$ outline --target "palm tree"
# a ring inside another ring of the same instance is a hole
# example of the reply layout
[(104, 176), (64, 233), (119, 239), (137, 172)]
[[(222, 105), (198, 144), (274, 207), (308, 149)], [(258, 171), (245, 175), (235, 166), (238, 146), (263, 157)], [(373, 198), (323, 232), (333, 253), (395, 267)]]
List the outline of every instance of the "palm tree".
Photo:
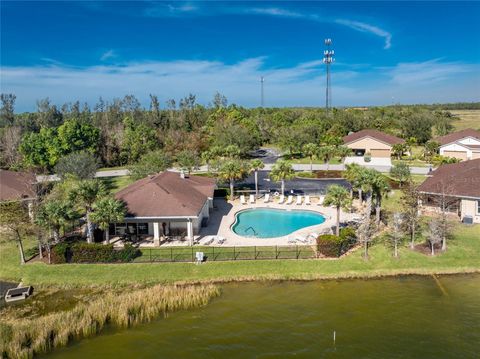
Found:
[(327, 146), (323, 146), (319, 147), (316, 156), (320, 159), (326, 164), (327, 164), (327, 171), (329, 168), (329, 163), (332, 158), (335, 154), (335, 146), (331, 145), (325, 145)]
[(339, 157), (341, 162), (343, 162), (344, 159), (352, 153), (352, 149), (348, 148), (350, 147), (345, 146), (341, 145), (343, 146), (337, 146), (337, 148), (335, 150), (335, 155)]
[(251, 169), (254, 173), (255, 177), (255, 190), (256, 196), (258, 199), (258, 172), (259, 170), (264, 168), (265, 166), (263, 162), (259, 159), (253, 159), (250, 163)]
[(55, 242), (59, 241), (61, 227), (68, 223), (68, 222), (76, 217), (76, 214), (73, 208), (72, 204), (66, 201), (58, 200), (50, 200), (42, 204), (39, 209), (35, 220), (36, 224), (44, 228), (52, 231)]
[(210, 172), (210, 162), (216, 157), (214, 153), (211, 151), (207, 151), (209, 150), (205, 151), (201, 154), (202, 161), (203, 160), (204, 161), (207, 167), (207, 172)]
[(375, 209), (376, 213), (376, 222), (377, 226), (380, 222), (381, 208), (381, 203), (382, 199), (390, 190), (390, 186), (385, 176), (378, 172), (373, 176), (372, 188), (376, 201)]
[(230, 186), (230, 200), (233, 201), (234, 197), (234, 182), (243, 179), (247, 176), (249, 171), (249, 167), (244, 162), (237, 159), (231, 159), (224, 162), (219, 169), (218, 174), (219, 179), (224, 181), (228, 181)]
[(356, 163), (351, 163), (353, 164), (347, 164), (346, 167), (346, 171), (344, 172), (344, 176), (347, 181), (352, 185), (352, 189), (356, 189), (358, 191), (360, 203), (362, 203), (363, 198), (361, 197), (363, 196), (362, 191), (362, 187), (360, 182), (361, 172), (364, 168), (360, 166), (360, 165)]
[(319, 148), (316, 144), (312, 143), (308, 143), (304, 145), (302, 149), (304, 155), (310, 158), (310, 170), (312, 173), (313, 169), (313, 158), (317, 153), (319, 149)]
[(105, 233), (105, 240), (108, 245), (109, 242), (109, 227), (110, 223), (114, 223), (118, 222), (123, 221), (126, 213), (124, 203), (113, 198), (105, 197), (95, 202), (93, 206), (93, 211), (91, 214), (91, 220), (97, 224)]
[(331, 206), (331, 205), (335, 206), (337, 210), (336, 225), (336, 235), (339, 236), (340, 214), (341, 209), (348, 209), (351, 204), (351, 199), (348, 190), (343, 187), (339, 185), (332, 185), (328, 187), (324, 202), (324, 206)]
[(92, 180), (88, 180), (80, 181), (75, 189), (71, 193), (70, 197), (72, 201), (79, 202), (84, 208), (86, 213), (87, 229), (87, 243), (93, 243), (93, 226), (90, 217), (92, 211), (92, 207), (95, 202), (106, 194), (106, 189), (104, 183), (98, 180), (94, 179)]
[(290, 162), (283, 160), (278, 160), (274, 165), (271, 170), (270, 174), (270, 178), (276, 182), (281, 182), (281, 193), (284, 194), (285, 190), (285, 180), (291, 179), (295, 176), (295, 172)]

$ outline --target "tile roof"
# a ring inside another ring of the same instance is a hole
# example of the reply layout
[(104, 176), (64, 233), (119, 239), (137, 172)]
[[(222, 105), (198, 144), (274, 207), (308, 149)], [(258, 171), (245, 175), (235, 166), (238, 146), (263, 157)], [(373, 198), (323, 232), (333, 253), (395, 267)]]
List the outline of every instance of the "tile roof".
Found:
[(443, 192), (449, 195), (461, 197), (469, 197), (480, 198), (480, 159), (475, 159), (453, 164), (442, 165), (432, 173), (431, 177), (427, 178), (418, 188), (420, 192), (441, 194)]
[(198, 176), (188, 176), (182, 179), (179, 173), (166, 171), (156, 175), (150, 176), (135, 182), (117, 193), (114, 197), (125, 202), (127, 207), (129, 216), (140, 217), (183, 217), (187, 216), (194, 217), (198, 215), (208, 198), (212, 198), (216, 184), (214, 179)]
[(459, 131), (435, 138), (434, 139), (434, 140), (442, 145), (448, 144), (462, 139), (468, 137), (473, 137), (479, 139), (480, 139), (480, 131), (475, 130), (470, 128)]
[(6, 170), (0, 170), (0, 201), (11, 201), (30, 198), (35, 198), (36, 196), (34, 185), (36, 182), (36, 178), (34, 174), (23, 172), (18, 172)]
[(404, 143), (404, 140), (395, 136), (376, 130), (372, 129), (365, 129), (348, 135), (343, 138), (345, 144), (347, 144), (355, 141), (365, 137), (370, 137), (393, 146), (393, 145), (397, 144)]

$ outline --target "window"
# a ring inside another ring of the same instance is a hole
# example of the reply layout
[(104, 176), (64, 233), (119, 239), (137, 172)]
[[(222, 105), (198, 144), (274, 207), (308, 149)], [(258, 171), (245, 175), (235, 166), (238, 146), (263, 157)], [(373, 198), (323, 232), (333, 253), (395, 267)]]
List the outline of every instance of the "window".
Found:
[(126, 224), (124, 223), (117, 223), (115, 226), (115, 235), (124, 235), (126, 230)]
[(148, 233), (148, 223), (138, 223), (137, 227), (139, 236), (140, 235), (147, 235)]
[(480, 200), (478, 200), (477, 203), (477, 214), (480, 214)]

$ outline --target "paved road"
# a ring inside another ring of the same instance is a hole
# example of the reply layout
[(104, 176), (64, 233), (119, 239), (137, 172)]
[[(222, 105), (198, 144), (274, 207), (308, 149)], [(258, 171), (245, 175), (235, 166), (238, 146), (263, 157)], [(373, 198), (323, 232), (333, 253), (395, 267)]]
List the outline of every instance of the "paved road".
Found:
[[(270, 171), (274, 164), (280, 156), (280, 153), (274, 149), (269, 148), (265, 148), (251, 153), (252, 155), (261, 159), (265, 164), (264, 171)], [(96, 178), (109, 177), (125, 176), (129, 174), (128, 169), (116, 169), (112, 170), (98, 171), (95, 176)], [(322, 164), (315, 164), (312, 166), (313, 170), (337, 170), (341, 171), (345, 170), (345, 165), (341, 164), (334, 164), (330, 165)], [(38, 175), (36, 179), (40, 182), (58, 181), (59, 177), (56, 175)], [(430, 169), (427, 167), (410, 167), (411, 173), (414, 174), (425, 175), (429, 173)], [(296, 171), (310, 171), (310, 164), (293, 164), (293, 169)], [(378, 166), (374, 165), (369, 167), (381, 172), (385, 173), (390, 171), (390, 167), (386, 166)], [(198, 171), (205, 171), (207, 170), (206, 166), (201, 166)], [(313, 180), (305, 180), (305, 186), (308, 187), (306, 182), (310, 182)], [(172, 167), (171, 171), (180, 171), (177, 169)]]

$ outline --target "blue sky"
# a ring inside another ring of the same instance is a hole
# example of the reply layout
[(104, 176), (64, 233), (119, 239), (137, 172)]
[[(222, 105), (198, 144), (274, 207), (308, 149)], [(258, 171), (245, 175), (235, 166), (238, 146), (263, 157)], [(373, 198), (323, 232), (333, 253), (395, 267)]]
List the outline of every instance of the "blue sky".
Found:
[(1, 1), (1, 92), (14, 92), (17, 96), (17, 111), (33, 110), (37, 99), (48, 97), (56, 104), (77, 100), (93, 103), (101, 96), (106, 100), (134, 93), (146, 107), (149, 93), (157, 94), (162, 101), (195, 93), (200, 103), (208, 104), (216, 91), (226, 95), (230, 102), (246, 106), (258, 106), (260, 94), (259, 77), (265, 76), (265, 100), (267, 106), (324, 106), (325, 69), (321, 62), (325, 38), (332, 38), (336, 61), (332, 68), (333, 106), (378, 105), (396, 103), (423, 103), (465, 101), (480, 101), (480, 2), (474, 2), (236, 2), (183, 2), (178, 1), (162, 2), (39, 2)]

